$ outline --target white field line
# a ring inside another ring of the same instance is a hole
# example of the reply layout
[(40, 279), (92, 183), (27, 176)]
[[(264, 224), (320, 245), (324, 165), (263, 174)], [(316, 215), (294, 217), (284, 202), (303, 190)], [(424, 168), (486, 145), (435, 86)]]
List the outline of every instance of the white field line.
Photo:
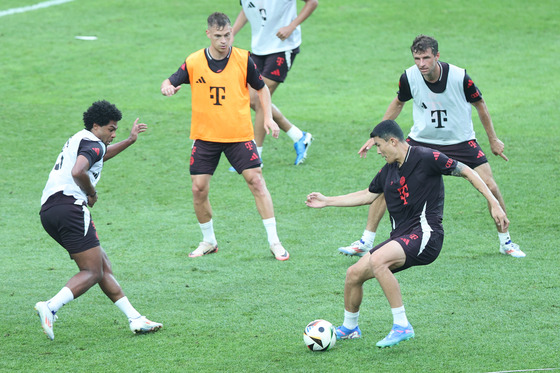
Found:
[(0, 11), (0, 17), (13, 14), (36, 10), (38, 9), (45, 8), (55, 5), (57, 5), (73, 1), (75, 0), (51, 0), (49, 1), (45, 1), (34, 5), (17, 8), (8, 9), (6, 10)]
[(505, 371), (489, 372), (490, 373), (509, 373), (528, 372), (538, 372), (549, 371), (560, 370), (560, 368), (541, 368), (539, 369), (535, 369), (517, 370), (509, 370)]

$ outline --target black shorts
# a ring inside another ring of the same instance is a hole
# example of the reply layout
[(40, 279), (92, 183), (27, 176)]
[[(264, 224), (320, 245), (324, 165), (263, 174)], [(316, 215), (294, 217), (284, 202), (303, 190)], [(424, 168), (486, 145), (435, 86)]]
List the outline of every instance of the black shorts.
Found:
[(440, 151), (449, 157), (466, 165), (473, 169), (483, 164), (488, 162), (487, 158), (475, 139), (452, 145), (440, 145), (418, 142), (409, 137), (405, 140), (412, 146), (421, 146)]
[[(71, 254), (79, 253), (95, 247), (100, 246), (99, 238), (89, 211), (85, 205), (79, 205), (68, 203), (54, 204), (49, 204), (53, 200), (44, 203), (49, 205), (49, 207), (41, 209), (40, 214), (41, 222), (45, 230), (48, 234)], [(59, 198), (62, 193), (57, 193), (48, 199)], [(72, 197), (63, 196), (67, 198)]]
[[(399, 243), (405, 252), (406, 258), (405, 264), (398, 268), (391, 270), (394, 273), (401, 271), (414, 266), (427, 265), (433, 262), (438, 257), (442, 247), (444, 235), (434, 231), (423, 233), (421, 229), (419, 228), (412, 231), (411, 233), (393, 237), (377, 245), (370, 250), (370, 253), (372, 253), (391, 241), (395, 241)], [(424, 239), (428, 242), (423, 243)], [(430, 236), (423, 237), (427, 234)]]
[(299, 53), (299, 46), (296, 49), (262, 56), (251, 54), (251, 57), (255, 63), (261, 75), (271, 80), (279, 82), (284, 82), (297, 54)]
[(224, 153), (230, 163), (240, 175), (244, 169), (260, 167), (262, 162), (258, 154), (257, 147), (253, 140), (245, 142), (227, 143), (210, 142), (201, 140), (195, 140), (192, 148), (190, 162), (190, 175), (206, 174), (213, 175), (218, 165), (222, 153)]

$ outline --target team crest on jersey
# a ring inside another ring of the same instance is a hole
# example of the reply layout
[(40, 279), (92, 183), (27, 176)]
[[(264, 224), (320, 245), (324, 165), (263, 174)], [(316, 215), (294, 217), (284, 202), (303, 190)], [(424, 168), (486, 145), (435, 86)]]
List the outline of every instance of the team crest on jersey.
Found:
[(396, 190), (399, 192), (400, 199), (403, 201), (403, 205), (407, 205), (408, 204), (407, 199), (409, 197), (409, 193), (408, 186), (406, 183), (406, 180), (404, 176), (403, 175), (399, 181), (399, 184), (402, 186)]

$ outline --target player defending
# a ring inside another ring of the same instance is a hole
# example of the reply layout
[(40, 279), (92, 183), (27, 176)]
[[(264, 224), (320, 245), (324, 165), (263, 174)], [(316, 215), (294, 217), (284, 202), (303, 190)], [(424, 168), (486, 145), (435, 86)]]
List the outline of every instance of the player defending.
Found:
[(338, 339), (360, 338), (361, 334), (358, 324), (359, 311), (363, 295), (363, 282), (376, 277), (388, 301), (392, 311), (394, 321), (390, 333), (376, 344), (379, 347), (389, 347), (414, 337), (414, 332), (406, 316), (399, 285), (394, 273), (401, 271), (413, 266), (426, 265), (434, 261), (441, 251), (444, 235), (442, 220), (444, 204), (444, 188), (442, 175), (460, 176), (465, 178), (487, 199), (491, 214), (497, 226), (507, 229), (509, 222), (497, 199), (493, 195), (482, 179), (469, 167), (453, 159), (438, 151), (419, 146), (410, 146), (404, 139), (403, 133), (397, 123), (391, 120), (384, 120), (375, 127), (371, 134), (371, 143), (377, 147), (377, 152), (388, 162), (376, 175), (368, 189), (340, 196), (328, 197), (315, 192), (308, 195), (306, 204), (310, 207), (319, 208), (330, 206), (348, 207), (370, 204), (379, 197), (384, 195), (393, 226), (390, 238), (368, 251), (353, 265), (347, 271), (344, 292), (345, 315), (343, 325), (336, 329)]
[[(390, 104), (383, 118), (395, 120), (401, 112), (407, 101), (413, 99), (413, 117), (414, 123), (407, 140), (409, 144), (428, 147), (442, 152), (450, 157), (467, 165), (477, 172), (499, 202), (502, 209), (506, 212), (505, 203), (486, 157), (476, 139), (471, 116), (472, 106), (476, 108), (480, 120), (486, 132), (492, 152), (508, 162), (508, 158), (503, 154), (504, 144), (497, 136), (485, 102), (480, 92), (465, 70), (439, 60), (438, 41), (431, 37), (420, 34), (413, 42), (411, 50), (415, 65), (407, 69), (400, 77), (398, 95)], [(378, 225), (386, 209), (384, 198), (379, 198), (369, 208), (367, 224), (361, 239), (346, 247), (339, 248), (340, 252), (347, 255), (362, 255), (372, 247)], [(516, 258), (521, 258), (526, 256), (516, 243), (512, 242), (509, 232), (505, 227), (496, 226), (500, 243), (499, 252)], [(373, 145), (373, 140), (368, 140), (359, 151), (360, 156), (365, 157), (368, 151)]]
[[(249, 20), (251, 27), (252, 40), (251, 45), (251, 57), (264, 78), (272, 96), (278, 86), (284, 82), (296, 56), (299, 52), (302, 41), (300, 24), (304, 22), (313, 12), (318, 4), (318, 0), (304, 0), (305, 4), (298, 15), (296, 0), (263, 0), (256, 3), (252, 0), (240, 0), (242, 8), (233, 26), (233, 35), (237, 34)], [(287, 119), (273, 103), (272, 112), (273, 118), (280, 128), (292, 139), (296, 153), (295, 166), (303, 163), (307, 156), (307, 152), (313, 138), (311, 134), (301, 130)], [(251, 89), (251, 106), (255, 111), (255, 139), (258, 151), (261, 158), (265, 134), (265, 129), (263, 125), (264, 113), (255, 91)]]
[(270, 93), (248, 52), (231, 46), (233, 40), (231, 22), (224, 13), (214, 13), (208, 17), (206, 34), (210, 41), (210, 47), (198, 51), (190, 55), (177, 71), (161, 83), (161, 93), (166, 96), (171, 96), (178, 92), (182, 84), (190, 84), (192, 93), (192, 113), (190, 138), (194, 140), (191, 154), (190, 167), (194, 208), (203, 236), (198, 248), (189, 254), (191, 258), (218, 252), (218, 246), (213, 227), (212, 209), (208, 198), (211, 178), (223, 152), (236, 171), (243, 175), (253, 195), (267, 233), (271, 252), (278, 261), (289, 260), (289, 254), (283, 247), (278, 237), (272, 199), (265, 183), (261, 168), (261, 160), (256, 150), (252, 125), (248, 84), (257, 92), (260, 103), (264, 109), (264, 125), (268, 134), (271, 130), (273, 137), (278, 138), (279, 128), (272, 119)]
[(102, 290), (127, 317), (131, 331), (135, 333), (144, 333), (158, 330), (163, 325), (150, 321), (140, 314), (131, 304), (113, 274), (110, 261), (100, 245), (94, 224), (87, 206), (93, 207), (98, 199), (96, 188), (104, 162), (117, 155), (135, 142), (139, 133), (144, 132), (148, 126), (135, 120), (128, 139), (109, 146), (115, 136), (118, 122), (122, 117), (121, 112), (113, 105), (106, 101), (97, 101), (83, 115), (85, 128), (74, 135), (66, 142), (50, 174), (42, 195), (40, 216), (43, 227), (50, 236), (66, 249), (77, 265), (79, 270), (54, 297), (45, 302), (38, 302), (35, 307), (45, 334), (54, 341), (53, 323), (57, 319), (56, 312), (64, 305), (83, 294), (97, 283)]

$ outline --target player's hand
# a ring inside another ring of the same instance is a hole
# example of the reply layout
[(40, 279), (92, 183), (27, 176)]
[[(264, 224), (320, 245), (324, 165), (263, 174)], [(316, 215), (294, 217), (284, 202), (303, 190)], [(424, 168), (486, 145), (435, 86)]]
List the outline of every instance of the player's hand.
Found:
[(283, 41), (286, 39), (291, 35), (295, 28), (294, 28), (290, 26), (287, 26), (280, 28), (277, 33), (276, 36)]
[(89, 195), (87, 195), (87, 203), (89, 207), (93, 207), (96, 202), (97, 202), (98, 196), (96, 191), (95, 194), (93, 196)]
[(176, 87), (175, 87), (172, 85), (168, 85), (161, 88), (161, 93), (165, 96), (171, 96), (175, 94), (179, 91), (182, 86), (180, 85)]
[(279, 137), (280, 129), (276, 122), (271, 118), (269, 119), (265, 119), (264, 124), (264, 128), (266, 132), (267, 135), (271, 133), (274, 138), (278, 138)]
[(494, 155), (497, 155), (501, 157), (506, 161), (508, 161), (509, 160), (505, 154), (503, 154), (504, 149), (505, 147), (502, 141), (497, 138), (492, 141), (490, 141), (491, 150)]
[(361, 158), (366, 158), (367, 154), (367, 153), (374, 145), (374, 141), (371, 137), (370, 139), (366, 141), (366, 142), (360, 149), (358, 153), (359, 154)]
[(146, 131), (147, 129), (147, 124), (143, 123), (138, 123), (139, 119), (137, 117), (132, 127), (129, 137), (130, 140), (134, 142), (137, 140), (138, 134)]
[(311, 192), (307, 197), (306, 204), (308, 207), (315, 208), (321, 208), (326, 207), (326, 203), (327, 197), (326, 198), (323, 194), (316, 192)]
[(497, 202), (491, 206), (491, 214), (499, 231), (502, 232), (506, 232), (509, 226), (509, 221), (504, 211)]

